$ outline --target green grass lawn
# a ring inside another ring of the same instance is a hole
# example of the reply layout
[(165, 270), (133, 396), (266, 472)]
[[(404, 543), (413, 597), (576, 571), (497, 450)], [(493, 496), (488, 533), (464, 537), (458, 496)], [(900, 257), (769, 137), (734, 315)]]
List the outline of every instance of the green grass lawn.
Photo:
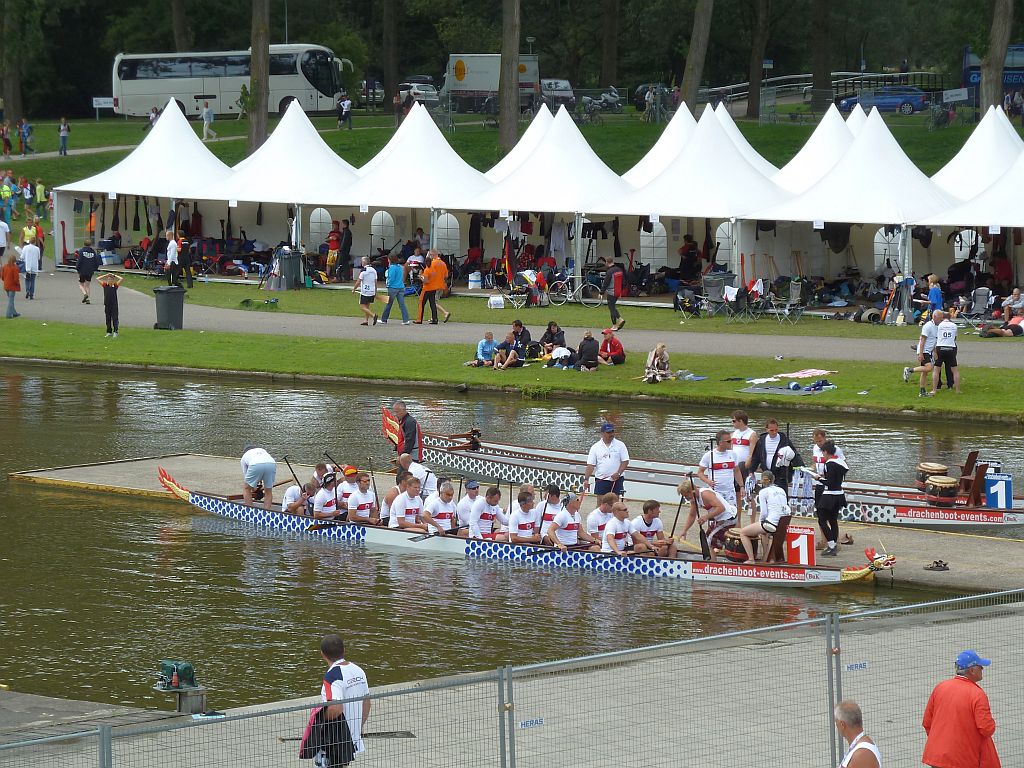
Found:
[[(796, 324), (780, 324), (770, 316), (751, 323), (729, 323), (724, 317), (704, 318), (682, 318), (669, 307), (622, 307), (621, 311), (631, 330), (675, 330), (716, 333), (761, 333), (773, 335), (834, 337), (916, 341), (916, 329), (828, 320), (807, 316)], [(351, 293), (349, 284), (344, 291), (322, 289), (268, 293), (259, 290), (254, 279), (246, 282), (230, 283), (205, 283), (197, 280), (186, 296), (187, 303), (231, 309), (244, 309), (330, 316), (360, 317), (357, 297)], [(539, 329), (551, 319), (566, 327), (601, 328), (610, 322), (607, 307), (590, 308), (577, 304), (568, 304), (558, 307), (516, 309), (510, 306), (500, 310), (488, 309), (483, 297), (450, 296), (441, 302), (456, 321), (489, 325), (499, 329), (507, 326), (518, 317), (529, 327)], [(155, 283), (153, 278), (128, 274), (125, 285), (147, 293)], [(263, 302), (268, 296), (279, 300), (275, 310), (267, 309)], [(407, 303), (412, 313), (417, 297), (407, 297)], [(251, 308), (241, 305), (247, 298), (254, 302)], [(970, 342), (978, 339), (963, 333), (962, 338)]]
[[(941, 414), (946, 418), (985, 418), (1023, 422), (1024, 412), (1016, 379), (997, 369), (974, 369), (962, 396), (943, 391), (936, 398), (918, 399), (914, 385), (902, 383), (890, 364), (805, 359), (800, 365), (839, 371), (828, 377), (839, 389), (807, 397), (740, 394), (735, 391), (745, 384), (725, 378), (766, 376), (778, 371), (778, 362), (758, 358), (691, 355), (674, 363), (708, 379), (704, 381), (671, 381), (652, 386), (638, 380), (644, 365), (640, 355), (632, 355), (624, 366), (603, 368), (592, 374), (543, 368), (540, 364), (502, 372), (462, 367), (468, 351), (462, 346), (351, 340), (334, 340), (326, 344), (319, 339), (211, 332), (125, 329), (119, 339), (105, 339), (100, 326), (94, 327), (23, 320), (5, 323), (0, 342), (0, 355), (81, 362), (173, 366), (231, 371), (340, 376), (369, 380), (403, 379), (449, 385), (509, 387), (531, 398), (560, 393), (589, 397), (644, 395), (682, 402), (728, 406), (767, 402), (781, 407), (861, 409), (873, 413), (919, 415)], [(400, 370), (393, 365), (397, 358), (403, 360)]]

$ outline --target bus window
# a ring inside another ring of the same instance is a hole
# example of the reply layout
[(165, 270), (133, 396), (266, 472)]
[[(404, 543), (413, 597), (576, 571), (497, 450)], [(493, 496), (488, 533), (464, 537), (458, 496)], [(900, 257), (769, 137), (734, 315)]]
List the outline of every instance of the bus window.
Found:
[(136, 79), (137, 66), (138, 62), (137, 60), (123, 60), (119, 62), (117, 75), (119, 80), (132, 80)]
[(225, 63), (225, 76), (230, 77), (236, 77), (241, 76), (246, 77), (250, 77), (250, 60), (248, 55), (243, 56), (230, 56), (224, 57)]
[(312, 50), (305, 53), (302, 60), (302, 72), (313, 87), (326, 96), (333, 96), (335, 92), (335, 84), (336, 70), (331, 61), (331, 56), (325, 51)]
[(269, 70), (270, 75), (292, 75), (296, 74), (296, 69), (297, 55), (293, 53), (291, 54), (274, 54), (270, 55)]
[(210, 78), (219, 77), (223, 77), (225, 72), (225, 57), (197, 57), (192, 60), (192, 73), (194, 77), (206, 77)]
[(136, 63), (135, 79), (143, 80), (147, 79), (184, 78), (191, 77), (190, 61), (186, 58), (168, 58), (139, 59)]

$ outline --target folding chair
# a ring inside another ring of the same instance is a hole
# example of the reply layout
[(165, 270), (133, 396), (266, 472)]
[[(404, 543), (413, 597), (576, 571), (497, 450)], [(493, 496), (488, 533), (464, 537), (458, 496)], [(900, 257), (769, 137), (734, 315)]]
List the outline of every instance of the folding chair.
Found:
[(802, 300), (803, 281), (797, 278), (790, 281), (787, 296), (772, 300), (772, 306), (767, 313), (775, 317), (780, 324), (788, 323), (795, 324), (801, 319), (805, 307)]
[(709, 317), (726, 312), (726, 304), (724, 293), (726, 281), (723, 276), (716, 274), (710, 274), (702, 276), (702, 294), (697, 296), (701, 303), (702, 308)]
[(989, 287), (979, 287), (973, 291), (970, 301), (957, 317), (963, 320), (964, 325), (978, 331), (991, 317), (990, 305), (995, 299)]
[(736, 288), (728, 287), (725, 288), (727, 323), (738, 322), (753, 322), (756, 318), (750, 309), (749, 296), (748, 292), (745, 287)]

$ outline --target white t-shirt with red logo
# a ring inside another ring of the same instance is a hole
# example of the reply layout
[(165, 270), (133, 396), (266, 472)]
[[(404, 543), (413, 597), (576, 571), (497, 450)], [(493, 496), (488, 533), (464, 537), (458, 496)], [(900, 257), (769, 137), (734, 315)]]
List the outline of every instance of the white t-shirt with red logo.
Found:
[(526, 537), (541, 533), (540, 523), (541, 517), (540, 510), (535, 508), (528, 511), (523, 511), (520, 507), (510, 515), (508, 525), (510, 535)]
[(335, 495), (335, 489), (320, 488), (315, 496), (313, 505), (314, 513), (320, 515), (327, 514), (332, 517), (338, 513), (336, 493)]
[(625, 551), (626, 547), (632, 544), (632, 536), (633, 530), (631, 521), (629, 519), (619, 520), (613, 515), (605, 527), (602, 537), (602, 547), (601, 551), (605, 553), (611, 553), (612, 549), (608, 541), (609, 537), (613, 537), (617, 547), (620, 552)]
[(403, 517), (408, 524), (416, 524), (418, 521), (418, 516), (423, 504), (421, 497), (417, 495), (412, 496), (406, 491), (397, 496), (392, 503), (390, 509), (389, 528), (399, 528), (399, 518)]
[(612, 513), (603, 511), (599, 508), (595, 508), (592, 512), (589, 513), (586, 521), (587, 533), (603, 542), (603, 534), (607, 524), (613, 517)]
[(424, 509), (438, 525), (442, 530), (447, 531), (452, 530), (457, 514), (457, 504), (453, 501), (444, 502), (439, 495), (430, 497), (424, 505)]
[(732, 432), (732, 450), (738, 463), (742, 464), (746, 462), (750, 456), (752, 443), (756, 438), (756, 431), (748, 427), (744, 430), (737, 429)]
[(485, 497), (480, 496), (474, 505), (469, 530), (469, 538), (478, 538), (491, 539), (497, 531), (497, 527), (502, 524), (508, 524), (509, 519), (502, 508), (498, 505), (488, 504)]
[(657, 533), (664, 530), (664, 526), (660, 516), (653, 518), (649, 525), (645, 520), (642, 514), (631, 521), (633, 532), (641, 534), (645, 537), (646, 541), (651, 542), (657, 539)]
[(358, 488), (348, 496), (346, 504), (349, 511), (349, 520), (369, 520), (372, 511), (376, 504), (376, 498), (372, 489), (368, 489), (365, 493), (361, 491)]
[(713, 480), (714, 488), (726, 499), (735, 504), (736, 497), (735, 486), (735, 468), (738, 463), (737, 457), (734, 451), (730, 450), (722, 452), (715, 450), (705, 452), (699, 463), (700, 467), (704, 468), (708, 477)]
[[(581, 525), (581, 518), (578, 511), (574, 513), (564, 508), (555, 515), (553, 522), (557, 526), (555, 535), (560, 543), (566, 546), (572, 546), (577, 544), (579, 540), (579, 532)], [(542, 531), (542, 535), (546, 534), (551, 524), (547, 524)]]

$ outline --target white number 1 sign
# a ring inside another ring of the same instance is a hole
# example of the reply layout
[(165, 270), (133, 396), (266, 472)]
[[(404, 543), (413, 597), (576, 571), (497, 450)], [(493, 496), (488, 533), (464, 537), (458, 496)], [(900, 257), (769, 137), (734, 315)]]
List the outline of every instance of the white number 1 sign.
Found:
[(814, 529), (809, 527), (789, 525), (786, 536), (786, 557), (787, 563), (792, 565), (815, 566), (814, 537)]

